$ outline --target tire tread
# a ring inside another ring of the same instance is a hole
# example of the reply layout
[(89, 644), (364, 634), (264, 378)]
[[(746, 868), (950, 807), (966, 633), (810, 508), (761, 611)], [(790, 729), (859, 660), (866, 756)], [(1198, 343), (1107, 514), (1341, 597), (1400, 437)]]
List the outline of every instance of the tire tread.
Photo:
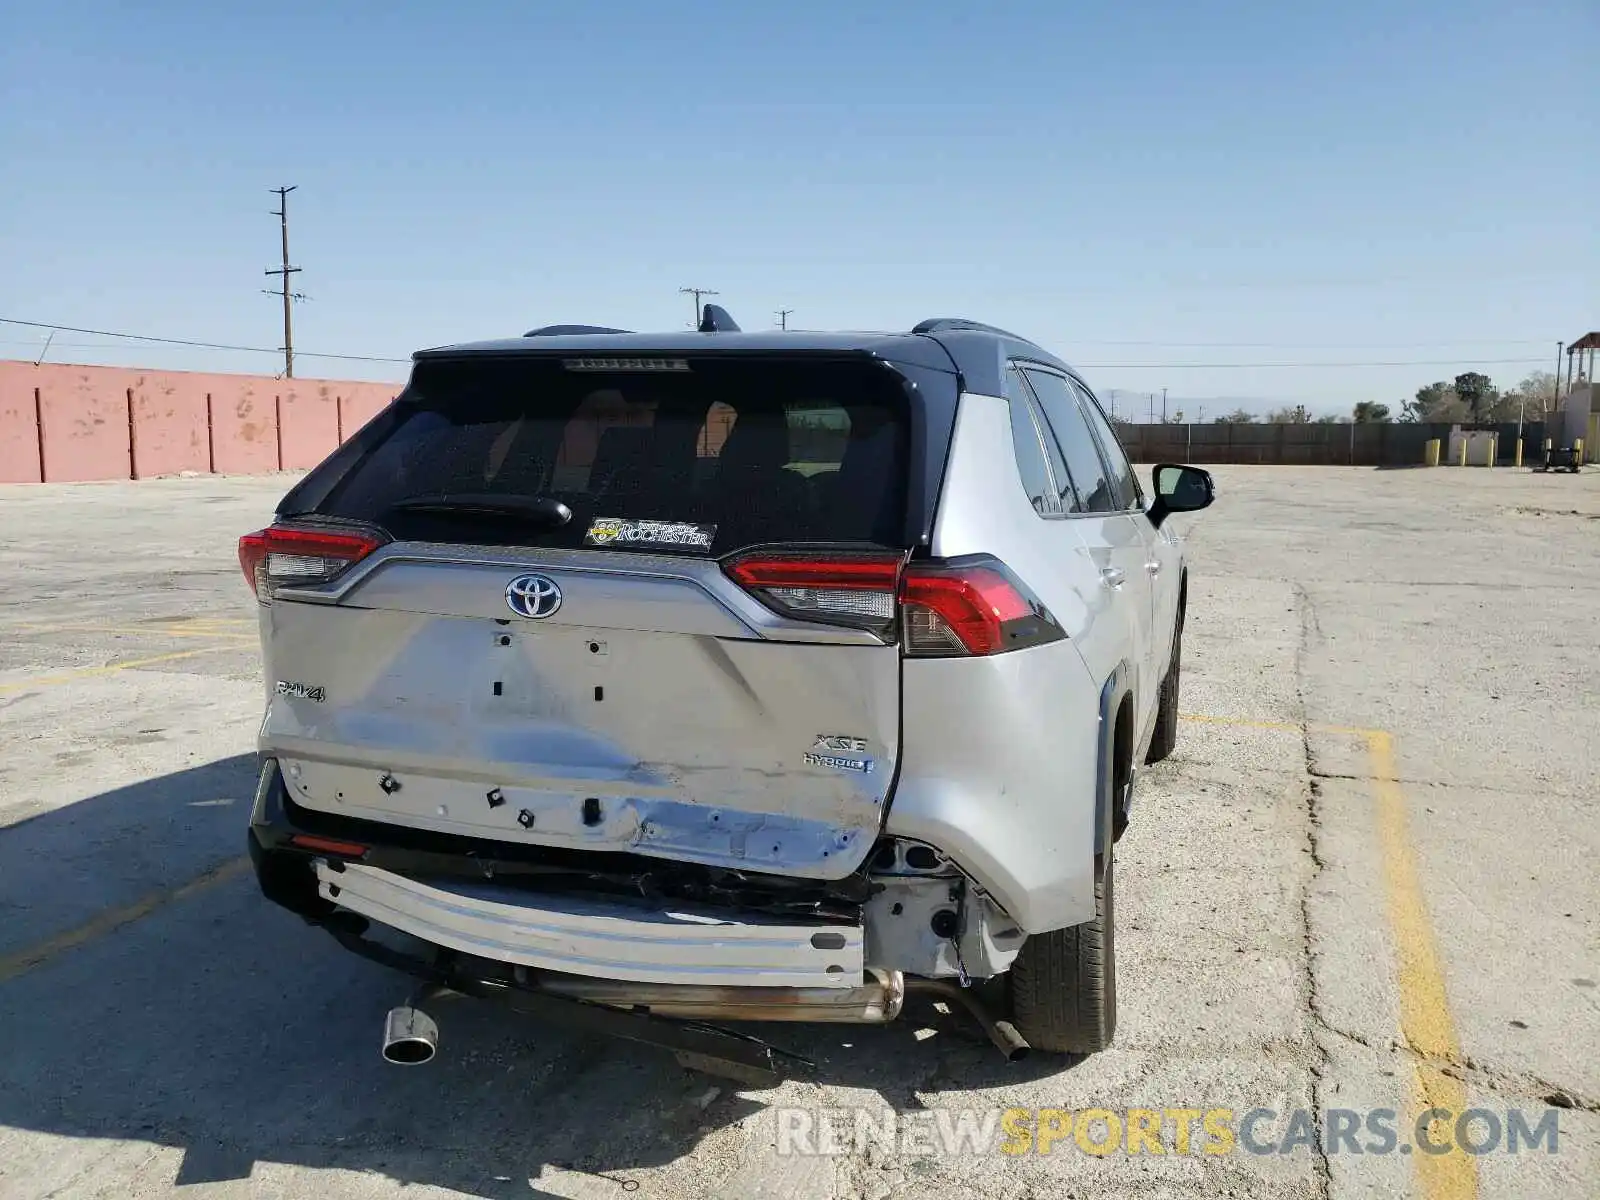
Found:
[(1087, 1054), (1108, 1048), (1115, 1033), (1116, 1014), (1114, 938), (1114, 878), (1109, 860), (1095, 884), (1096, 918), (1091, 922), (1028, 937), (1010, 972), (1013, 1020), (1022, 1034), (1034, 1048), (1047, 1052)]

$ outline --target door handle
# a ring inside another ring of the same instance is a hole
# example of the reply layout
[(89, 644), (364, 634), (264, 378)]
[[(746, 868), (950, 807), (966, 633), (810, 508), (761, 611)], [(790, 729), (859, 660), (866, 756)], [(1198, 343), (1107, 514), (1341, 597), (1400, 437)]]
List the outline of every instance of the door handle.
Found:
[(1158, 561), (1148, 561), (1145, 565), (1146, 569), (1152, 576), (1159, 575), (1162, 568), (1162, 562)]
[(1106, 586), (1114, 588), (1119, 587), (1125, 582), (1126, 574), (1121, 568), (1113, 567), (1106, 567), (1101, 570), (1101, 577)]

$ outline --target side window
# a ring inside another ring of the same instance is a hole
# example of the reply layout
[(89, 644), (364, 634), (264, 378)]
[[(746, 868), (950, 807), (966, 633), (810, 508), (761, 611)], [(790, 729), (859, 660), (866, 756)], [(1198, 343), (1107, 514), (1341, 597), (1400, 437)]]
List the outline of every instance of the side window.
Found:
[(1042, 516), (1062, 512), (1046, 463), (1044, 440), (1035, 422), (1032, 403), (1018, 371), (1013, 368), (1006, 370), (1004, 392), (1008, 404), (1015, 456), (1026, 493), (1036, 512)]
[(1085, 513), (1111, 512), (1118, 508), (1115, 494), (1086, 419), (1064, 377), (1049, 372), (1027, 369), (1026, 374), (1038, 398), (1065, 460), (1077, 493), (1078, 503), (1074, 511)]
[(1071, 380), (1071, 385), (1078, 396), (1092, 428), (1096, 434), (1112, 478), (1118, 508), (1129, 509), (1142, 506), (1142, 498), (1135, 474), (1114, 430), (1104, 415), (1093, 395), (1078, 380)]

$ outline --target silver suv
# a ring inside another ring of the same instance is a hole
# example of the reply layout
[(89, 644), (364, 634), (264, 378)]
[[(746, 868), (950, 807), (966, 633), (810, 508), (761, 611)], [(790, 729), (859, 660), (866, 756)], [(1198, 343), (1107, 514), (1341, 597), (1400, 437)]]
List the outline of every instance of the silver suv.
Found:
[[(700, 332), (648, 335), (573, 325), (418, 353), (402, 395), (284, 497), (272, 526), (240, 540), (240, 563), (258, 599), (267, 691), (250, 846), (263, 892), (360, 953), (421, 978), (421, 993), (460, 992), (675, 1050), (686, 1061), (761, 1077), (772, 1066), (768, 1046), (707, 1021), (886, 1021), (911, 992), (933, 993), (966, 1007), (1006, 1053), (1099, 1051), (1114, 1034), (1113, 847), (1127, 820), (1136, 767), (1174, 748), (1187, 570), (1164, 518), (1211, 503), (1211, 477), (1189, 466), (1157, 466), (1148, 502), (1093, 393), (1071, 368), (1022, 338), (974, 322), (939, 319), (896, 334), (741, 333), (722, 309), (708, 305)], [(384, 1054), (399, 1063), (431, 1058), (438, 1032), (416, 997), (390, 1014)]]

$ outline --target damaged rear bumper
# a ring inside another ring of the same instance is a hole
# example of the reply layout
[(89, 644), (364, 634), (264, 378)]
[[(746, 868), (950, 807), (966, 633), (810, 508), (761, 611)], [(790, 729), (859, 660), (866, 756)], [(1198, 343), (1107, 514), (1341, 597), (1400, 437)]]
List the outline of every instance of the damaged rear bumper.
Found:
[(740, 920), (674, 905), (668, 908), (575, 895), (539, 895), (491, 882), (431, 885), (357, 862), (317, 859), (313, 866), (321, 897), (344, 909), (437, 946), (501, 962), (593, 978), (649, 983), (804, 988), (851, 988), (863, 980), (863, 930), (858, 926), (801, 925), (753, 919)]
[(854, 989), (866, 984), (862, 921), (787, 918), (652, 897), (604, 895), (584, 891), (535, 889), (524, 884), (549, 879), (536, 873), (518, 875), (528, 864), (499, 862), (451, 847), (440, 849), (372, 841), (368, 823), (349, 822), (330, 828), (325, 818), (296, 809), (285, 791), (275, 760), (264, 761), (251, 819), (250, 850), (266, 897), (320, 925), (342, 912), (398, 931), (435, 947), (518, 967), (602, 980), (723, 987)]
[[(1007, 1022), (996, 1020), (971, 988), (864, 964), (866, 932), (862, 919), (800, 921), (654, 901), (629, 903), (614, 897), (528, 890), (495, 880), (491, 862), (443, 849), (347, 841), (341, 854), (338, 839), (371, 831), (365, 822), (329, 829), (323, 820), (297, 811), (284, 790), (275, 760), (264, 761), (251, 818), (249, 849), (265, 896), (325, 929), (348, 950), (447, 990), (497, 1001), (530, 1015), (672, 1049), (689, 1065), (742, 1071), (749, 1082), (771, 1077), (772, 1049), (754, 1039), (703, 1024), (715, 1020), (876, 1023), (894, 1020), (911, 991), (936, 995), (967, 1008), (1009, 1059), (1026, 1053), (1027, 1045)], [(374, 924), (413, 938), (408, 950), (367, 934)], [(877, 899), (899, 911), (904, 906), (887, 892)]]

